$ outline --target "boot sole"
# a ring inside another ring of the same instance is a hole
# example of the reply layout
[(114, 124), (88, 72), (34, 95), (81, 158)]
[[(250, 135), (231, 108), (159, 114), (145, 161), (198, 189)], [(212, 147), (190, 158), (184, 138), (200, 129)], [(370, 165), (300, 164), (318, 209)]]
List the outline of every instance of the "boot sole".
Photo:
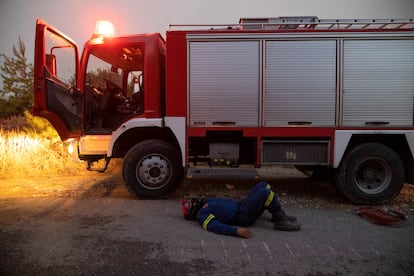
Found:
[(274, 227), (272, 227), (276, 230), (283, 231), (299, 231), (300, 229), (300, 225), (283, 226), (281, 225), (274, 225)]

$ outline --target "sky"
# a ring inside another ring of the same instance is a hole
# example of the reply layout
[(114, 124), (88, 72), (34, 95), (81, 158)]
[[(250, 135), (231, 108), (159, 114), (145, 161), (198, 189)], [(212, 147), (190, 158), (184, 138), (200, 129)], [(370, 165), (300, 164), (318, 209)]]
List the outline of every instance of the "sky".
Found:
[(361, 18), (366, 19), (377, 18), (414, 18), (414, 0), (110, 0), (0, 0), (0, 52), (12, 57), (12, 46), (17, 45), (19, 36), (25, 44), (28, 62), (33, 64), (35, 22), (37, 18), (41, 18), (73, 39), (82, 50), (83, 45), (91, 36), (94, 30), (96, 21), (104, 19), (115, 23), (117, 34), (151, 33), (158, 32), (164, 36), (170, 24), (237, 24), (240, 17), (313, 16), (317, 16), (321, 19), (331, 19), (335, 18), (350, 19)]

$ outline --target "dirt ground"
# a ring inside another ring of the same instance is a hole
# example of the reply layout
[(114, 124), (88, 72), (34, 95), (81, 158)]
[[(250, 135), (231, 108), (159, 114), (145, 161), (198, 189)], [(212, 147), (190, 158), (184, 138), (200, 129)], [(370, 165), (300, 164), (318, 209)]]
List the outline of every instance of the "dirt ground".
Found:
[[(326, 181), (315, 181), (310, 179), (291, 167), (279, 167), (275, 176), (259, 179), (200, 179), (184, 180), (176, 191), (168, 197), (177, 199), (189, 196), (243, 198), (252, 186), (260, 180), (268, 181), (276, 190), (283, 205), (293, 207), (331, 208), (352, 209), (358, 208), (337, 193), (336, 189)], [(120, 161), (109, 166), (108, 172), (102, 173), (88, 171), (80, 164), (78, 174), (61, 176), (52, 174), (32, 175), (28, 172), (27, 177), (9, 178), (5, 176), (0, 176), (0, 198), (19, 198), (23, 199), (29, 197), (74, 197), (78, 198), (87, 197), (137, 198), (125, 188), (122, 178)], [(406, 215), (414, 214), (414, 185), (405, 184), (399, 196), (390, 202), (379, 207), (386, 208), (401, 212)]]

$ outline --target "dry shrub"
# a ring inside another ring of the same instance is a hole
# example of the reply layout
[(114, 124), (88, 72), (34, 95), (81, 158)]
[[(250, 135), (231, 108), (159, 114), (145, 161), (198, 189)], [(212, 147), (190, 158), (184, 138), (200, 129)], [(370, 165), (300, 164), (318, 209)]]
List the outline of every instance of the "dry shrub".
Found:
[[(38, 117), (33, 117), (30, 113), (26, 112), (24, 117), (17, 116), (6, 119), (0, 119), (0, 183), (2, 179), (17, 177), (38, 177), (52, 176), (56, 177), (65, 176), (80, 176), (87, 173), (85, 162), (74, 162), (68, 153), (66, 144), (61, 141), (55, 129), (45, 119)], [(114, 159), (108, 169), (109, 174), (119, 174), (121, 164), (120, 160)]]
[(28, 117), (18, 116), (12, 116), (10, 117), (4, 120), (4, 118), (0, 120), (0, 129), (3, 131), (22, 131), (22, 130), (30, 128), (30, 124), (27, 118)]
[(84, 170), (84, 165), (75, 163), (70, 158), (62, 142), (57, 138), (52, 139), (48, 138), (44, 138), (34, 134), (29, 134), (19, 131), (8, 131), (0, 130), (0, 147), (2, 150), (0, 157), (0, 177), (8, 178), (11, 177), (24, 177), (48, 174), (71, 175), (77, 173), (80, 165)]
[(47, 120), (43, 118), (34, 116), (26, 110), (23, 116), (13, 116), (6, 118), (0, 118), (0, 130), (6, 132), (10, 131), (15, 132), (21, 132), (29, 134), (34, 134), (37, 136), (41, 137), (54, 138), (58, 138), (58, 134), (51, 124)]
[(84, 169), (86, 165), (73, 162), (71, 158), (67, 152), (66, 147), (61, 141), (53, 127), (44, 119), (38, 117), (34, 117), (26, 111), (25, 116), (15, 116), (0, 121), (0, 178), (20, 177), (41, 176), (46, 174), (55, 175), (73, 175)]

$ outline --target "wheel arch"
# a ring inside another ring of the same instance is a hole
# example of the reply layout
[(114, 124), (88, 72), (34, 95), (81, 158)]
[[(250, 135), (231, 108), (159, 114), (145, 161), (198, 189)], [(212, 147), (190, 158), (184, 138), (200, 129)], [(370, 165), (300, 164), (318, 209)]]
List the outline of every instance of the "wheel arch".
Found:
[(111, 157), (116, 158), (123, 158), (130, 149), (135, 145), (140, 142), (147, 140), (153, 139), (162, 140), (170, 144), (176, 148), (181, 154), (181, 150), (178, 142), (174, 134), (170, 128), (152, 127), (137, 127), (129, 129), (120, 135), (115, 141), (112, 148), (112, 153)]

